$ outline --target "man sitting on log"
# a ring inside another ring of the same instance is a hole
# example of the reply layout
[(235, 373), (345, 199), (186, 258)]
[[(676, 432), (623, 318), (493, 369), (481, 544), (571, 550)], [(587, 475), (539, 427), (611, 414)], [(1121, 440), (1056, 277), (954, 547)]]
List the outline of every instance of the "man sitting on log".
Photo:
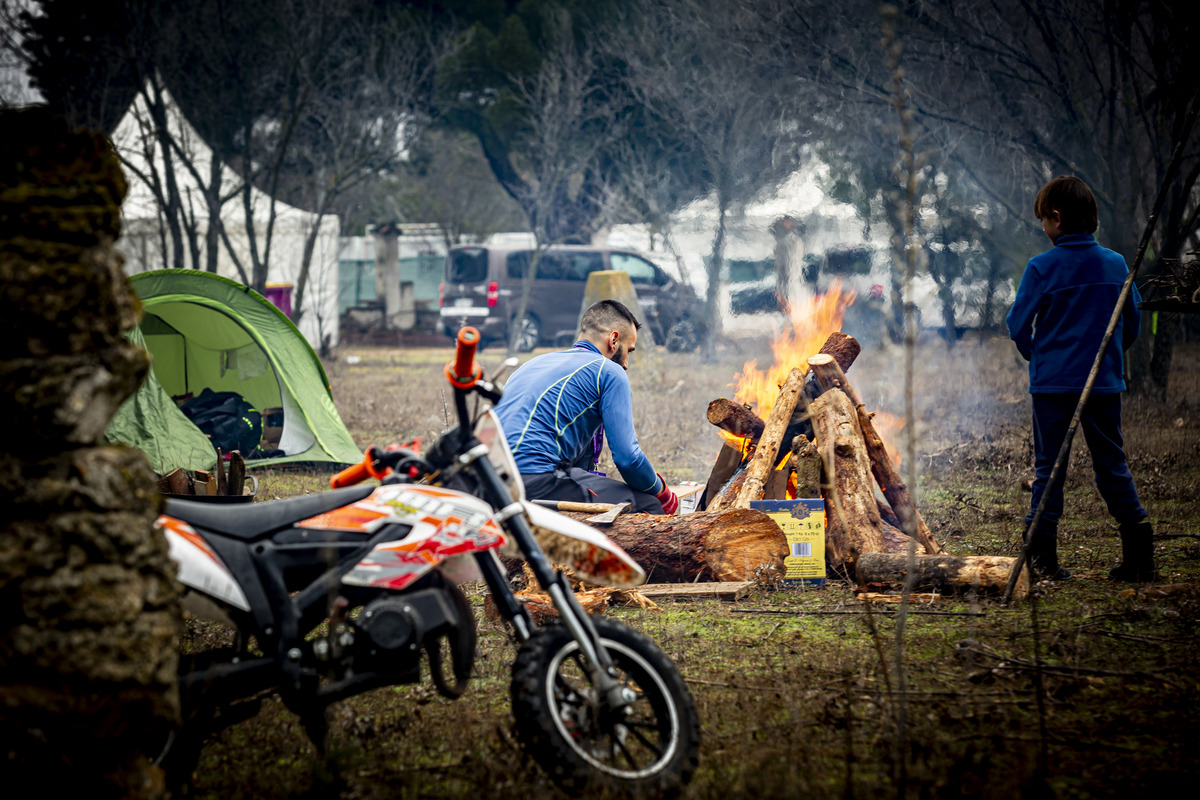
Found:
[[(631, 503), (632, 511), (674, 515), (679, 501), (640, 449), (632, 420), (632, 393), (627, 374), (630, 353), (635, 350), (640, 323), (623, 303), (606, 299), (589, 307), (581, 317), (579, 339), (570, 349), (538, 356), (520, 367), (506, 384), (503, 397), (496, 410), (530, 498), (582, 502)], [(594, 472), (601, 436), (607, 437), (613, 459), (625, 483)]]

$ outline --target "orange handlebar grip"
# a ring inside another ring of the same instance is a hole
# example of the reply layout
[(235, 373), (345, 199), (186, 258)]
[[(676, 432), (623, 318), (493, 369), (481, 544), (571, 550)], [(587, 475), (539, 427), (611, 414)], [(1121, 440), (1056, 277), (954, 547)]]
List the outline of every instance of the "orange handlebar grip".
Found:
[(470, 326), (465, 326), (458, 332), (455, 360), (451, 363), (447, 363), (445, 370), (446, 375), (451, 384), (457, 388), (470, 389), (482, 375), (482, 368), (474, 364), (474, 355), (480, 339), (478, 330)]
[(347, 468), (330, 478), (330, 486), (335, 489), (349, 486), (357, 484), (367, 479), (370, 475), (368, 467), (365, 463), (359, 463)]

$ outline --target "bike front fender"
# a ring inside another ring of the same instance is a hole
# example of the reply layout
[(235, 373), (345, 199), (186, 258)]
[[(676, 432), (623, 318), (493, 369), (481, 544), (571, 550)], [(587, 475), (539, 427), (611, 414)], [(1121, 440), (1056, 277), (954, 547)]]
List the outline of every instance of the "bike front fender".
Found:
[[(598, 584), (625, 589), (642, 585), (646, 580), (645, 572), (636, 561), (609, 537), (590, 526), (542, 506), (523, 500), (521, 504), (528, 519), (536, 541), (550, 562), (568, 565), (579, 578)], [(504, 555), (518, 558), (523, 557), (510, 536), (500, 551)]]

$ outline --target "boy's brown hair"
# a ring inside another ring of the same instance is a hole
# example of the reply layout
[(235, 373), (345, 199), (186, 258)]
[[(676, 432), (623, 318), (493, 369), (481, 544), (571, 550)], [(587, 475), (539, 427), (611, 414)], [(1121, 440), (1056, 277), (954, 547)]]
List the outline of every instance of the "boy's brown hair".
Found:
[(1058, 176), (1049, 182), (1039, 191), (1034, 204), (1034, 212), (1037, 219), (1041, 220), (1054, 212), (1059, 212), (1061, 223), (1061, 230), (1065, 233), (1094, 233), (1098, 226), (1097, 204), (1093, 194), (1087, 184), (1078, 178), (1071, 176)]

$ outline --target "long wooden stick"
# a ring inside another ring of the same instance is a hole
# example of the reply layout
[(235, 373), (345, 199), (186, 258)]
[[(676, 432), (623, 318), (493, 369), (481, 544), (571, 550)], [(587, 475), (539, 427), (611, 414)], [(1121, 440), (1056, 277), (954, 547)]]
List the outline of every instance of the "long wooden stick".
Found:
[(799, 368), (793, 368), (785, 382), (766, 422), (747, 472), (747, 478), (733, 505), (736, 508), (748, 508), (752, 500), (761, 499), (767, 477), (775, 465), (775, 457), (794, 411), (804, 384), (804, 374)]
[(808, 363), (822, 389), (837, 387), (843, 390), (856, 408), (871, 464), (872, 473), (892, 508), (902, 522), (902, 530), (911, 535), (923, 546), (927, 554), (936, 555), (942, 551), (917, 509), (906, 484), (896, 470), (881, 438), (873, 426), (872, 415), (865, 410), (861, 400), (834, 358), (829, 355), (819, 354), (809, 358)]

